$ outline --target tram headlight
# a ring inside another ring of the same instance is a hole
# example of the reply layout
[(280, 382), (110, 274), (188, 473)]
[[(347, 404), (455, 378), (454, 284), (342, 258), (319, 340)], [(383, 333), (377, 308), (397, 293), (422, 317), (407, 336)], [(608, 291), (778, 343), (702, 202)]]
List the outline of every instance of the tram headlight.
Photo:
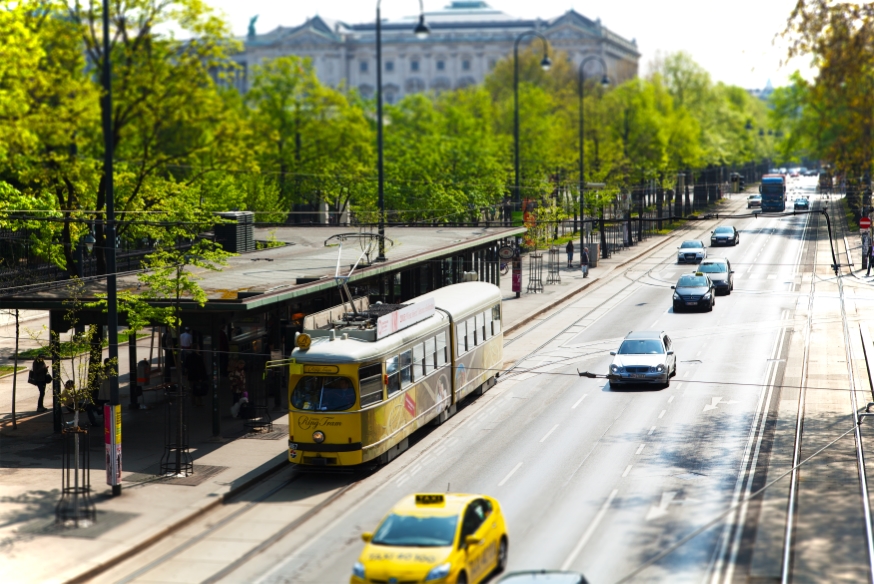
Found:
[(352, 570), (354, 576), (361, 579), (365, 579), (365, 569), (363, 564), (359, 561), (354, 564)]
[(312, 438), (315, 443), (319, 444), (325, 441), (325, 436), (324, 432), (320, 431), (316, 431), (312, 434)]

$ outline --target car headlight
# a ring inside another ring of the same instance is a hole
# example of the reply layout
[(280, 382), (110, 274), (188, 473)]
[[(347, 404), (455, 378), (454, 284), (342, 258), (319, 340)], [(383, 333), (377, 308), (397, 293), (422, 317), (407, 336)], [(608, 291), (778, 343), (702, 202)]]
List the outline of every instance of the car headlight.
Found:
[(451, 563), (446, 563), (435, 567), (430, 570), (425, 579), (425, 581), (437, 580), (438, 579), (446, 578), (449, 574), (451, 567)]
[(361, 579), (365, 579), (365, 569), (363, 564), (359, 561), (354, 564), (352, 571), (354, 576)]
[(654, 368), (656, 372), (661, 373), (665, 371), (665, 367), (663, 364), (659, 364)]
[(709, 292), (702, 297), (703, 300), (707, 300), (711, 298), (711, 293)]
[(620, 373), (621, 369), (622, 368), (615, 364), (611, 364), (610, 367), (610, 371), (615, 374)]
[(681, 300), (681, 297), (676, 293), (674, 293), (673, 296), (673, 300)]

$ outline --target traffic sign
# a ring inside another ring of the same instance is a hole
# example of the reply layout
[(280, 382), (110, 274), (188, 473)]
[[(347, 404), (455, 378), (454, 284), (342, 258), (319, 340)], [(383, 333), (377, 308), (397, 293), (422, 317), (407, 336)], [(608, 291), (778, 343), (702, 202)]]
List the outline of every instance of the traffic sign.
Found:
[(871, 227), (871, 219), (867, 217), (862, 217), (859, 222), (859, 225), (861, 229), (867, 229)]
[(509, 260), (513, 258), (515, 252), (513, 247), (508, 246), (504, 246), (500, 248), (498, 253), (500, 258), (505, 260)]

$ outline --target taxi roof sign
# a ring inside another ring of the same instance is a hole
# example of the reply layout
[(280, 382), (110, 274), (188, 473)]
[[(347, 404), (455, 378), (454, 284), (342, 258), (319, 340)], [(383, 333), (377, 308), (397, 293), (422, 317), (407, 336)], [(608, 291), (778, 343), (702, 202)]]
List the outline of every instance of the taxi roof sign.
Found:
[(438, 494), (415, 494), (415, 501), (416, 505), (445, 505), (445, 498), (444, 494)]

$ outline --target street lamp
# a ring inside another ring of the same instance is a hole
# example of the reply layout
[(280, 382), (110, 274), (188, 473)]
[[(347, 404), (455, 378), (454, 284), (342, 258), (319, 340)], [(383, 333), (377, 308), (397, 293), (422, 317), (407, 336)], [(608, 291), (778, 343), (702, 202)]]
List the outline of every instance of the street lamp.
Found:
[(96, 240), (92, 234), (88, 233), (83, 239), (83, 242), (88, 252), (91, 253), (93, 250)]
[[(602, 87), (606, 89), (610, 84), (610, 80), (607, 75), (607, 66), (605, 61), (598, 55), (592, 55), (582, 60), (580, 64), (578, 71), (579, 117), (579, 185), (580, 207), (580, 250), (582, 254), (584, 247), (584, 230), (583, 226), (584, 216), (584, 190), (585, 186), (584, 175), (584, 110), (583, 105), (585, 74), (584, 68), (590, 61), (597, 60), (600, 64), (603, 71), (603, 76), (601, 82)], [(601, 232), (601, 236), (602, 258), (607, 259), (606, 240), (606, 236), (602, 227)]]
[[(385, 252), (385, 212), (384, 189), (384, 164), (383, 141), (383, 111), (382, 78), (381, 31), (381, 14), (380, 10), (381, 0), (377, 0), (376, 13), (376, 56), (377, 78), (377, 123), (378, 169), (378, 218), (379, 254), (375, 261), (382, 262), (386, 261)], [(423, 1), (419, 0), (420, 8), (419, 21), (413, 32), (418, 39), (424, 39), (429, 36), (430, 30), (425, 22)]]
[(514, 196), (514, 209), (521, 209), (520, 174), (519, 137), (519, 113), (518, 92), (519, 76), (518, 49), (520, 41), (527, 36), (535, 36), (541, 39), (543, 46), (544, 54), (540, 64), (541, 68), (547, 72), (551, 67), (551, 61), (548, 55), (548, 41), (543, 35), (535, 31), (527, 31), (520, 34), (516, 39), (514, 43), (514, 149), (515, 157), (514, 161), (515, 171)]

